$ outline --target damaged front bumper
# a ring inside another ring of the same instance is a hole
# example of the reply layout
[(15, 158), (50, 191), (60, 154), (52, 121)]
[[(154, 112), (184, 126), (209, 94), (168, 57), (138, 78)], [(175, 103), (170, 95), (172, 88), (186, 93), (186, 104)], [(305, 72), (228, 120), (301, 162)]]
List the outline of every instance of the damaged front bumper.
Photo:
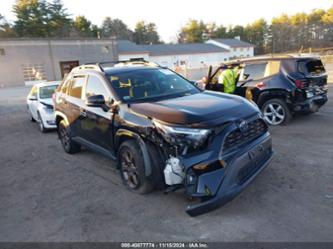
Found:
[[(248, 184), (252, 182), (257, 175), (268, 165), (272, 158), (273, 154), (270, 132), (266, 132), (259, 137), (247, 143), (241, 145), (231, 152), (223, 153), (222, 142), (225, 135), (224, 133), (218, 135), (214, 140), (207, 150), (186, 156), (181, 157), (182, 165), (185, 167), (186, 175), (184, 184), (187, 195), (194, 197), (199, 197), (200, 203), (187, 206), (186, 212), (193, 217), (213, 210), (223, 205), (228, 202), (241, 192)], [(193, 167), (197, 165), (207, 165), (206, 170), (197, 170)]]

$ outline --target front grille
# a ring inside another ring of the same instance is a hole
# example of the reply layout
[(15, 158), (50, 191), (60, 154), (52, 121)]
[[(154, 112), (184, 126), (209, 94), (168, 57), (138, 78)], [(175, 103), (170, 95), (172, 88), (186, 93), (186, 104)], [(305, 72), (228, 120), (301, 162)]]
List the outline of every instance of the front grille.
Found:
[(264, 134), (267, 130), (268, 129), (266, 124), (265, 123), (262, 119), (255, 119), (257, 120), (250, 121), (248, 124), (248, 128), (247, 130), (242, 132), (239, 128), (238, 128), (227, 135), (223, 145), (223, 152), (228, 151), (233, 149), (245, 143), (255, 139), (256, 138)]

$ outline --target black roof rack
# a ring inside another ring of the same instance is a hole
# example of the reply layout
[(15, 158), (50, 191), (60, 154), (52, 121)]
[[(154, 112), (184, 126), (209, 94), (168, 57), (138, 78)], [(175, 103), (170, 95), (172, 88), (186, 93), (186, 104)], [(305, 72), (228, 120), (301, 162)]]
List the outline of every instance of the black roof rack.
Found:
[[(135, 62), (142, 63), (149, 63), (151, 62), (147, 61), (143, 58), (132, 58), (128, 60), (106, 61), (100, 62), (92, 62), (86, 63), (80, 66), (79, 65), (79, 69), (96, 69), (96, 66), (100, 71), (104, 72), (103, 66), (102, 65), (108, 64), (117, 65), (115, 64), (126, 63), (131, 63)], [(158, 66), (156, 63), (155, 64)]]

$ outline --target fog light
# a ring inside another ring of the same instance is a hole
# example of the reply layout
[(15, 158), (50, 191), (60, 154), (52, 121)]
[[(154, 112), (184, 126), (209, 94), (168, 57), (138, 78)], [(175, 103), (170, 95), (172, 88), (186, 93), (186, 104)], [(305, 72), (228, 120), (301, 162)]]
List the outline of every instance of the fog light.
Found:
[(198, 170), (205, 170), (208, 166), (208, 164), (201, 164), (193, 166), (193, 169)]
[(192, 175), (187, 175), (186, 182), (188, 185), (196, 184), (195, 183), (196, 178)]

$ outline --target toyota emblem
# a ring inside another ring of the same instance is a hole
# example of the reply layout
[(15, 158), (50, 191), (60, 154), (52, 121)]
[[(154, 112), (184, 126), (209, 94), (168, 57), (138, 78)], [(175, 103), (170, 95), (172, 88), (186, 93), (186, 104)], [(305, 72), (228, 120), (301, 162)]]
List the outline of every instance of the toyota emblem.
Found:
[(242, 120), (239, 124), (239, 128), (242, 133), (247, 131), (248, 129), (248, 122), (246, 120)]

